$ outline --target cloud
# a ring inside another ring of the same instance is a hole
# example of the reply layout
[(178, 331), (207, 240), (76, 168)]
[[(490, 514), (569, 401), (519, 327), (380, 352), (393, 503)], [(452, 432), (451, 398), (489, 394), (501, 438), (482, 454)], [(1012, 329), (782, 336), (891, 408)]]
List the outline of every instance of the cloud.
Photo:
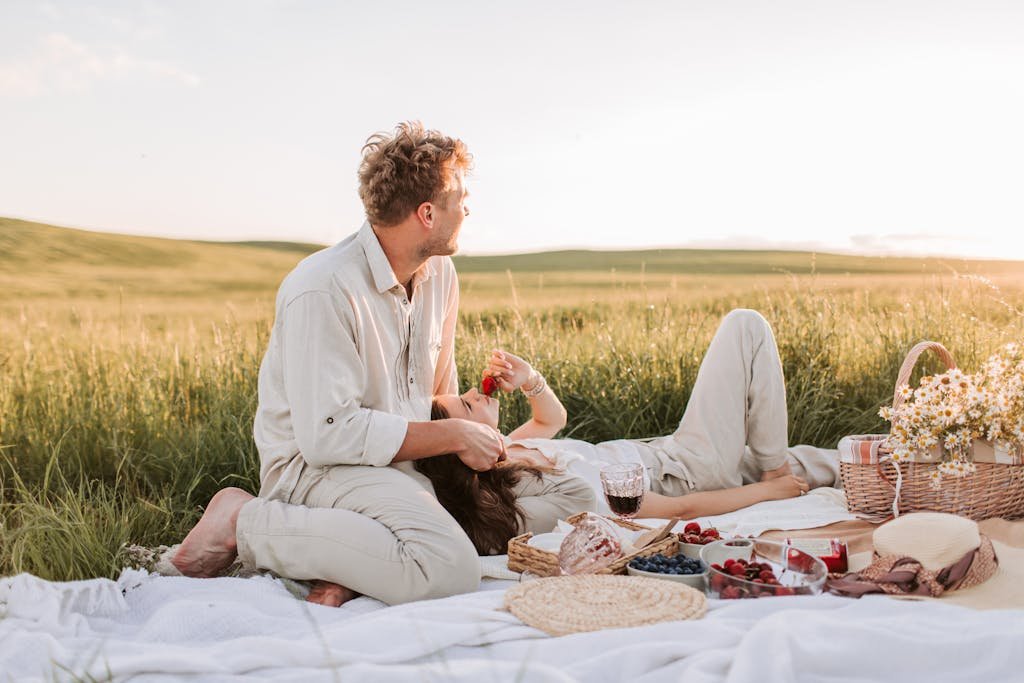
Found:
[(189, 87), (195, 87), (201, 82), (199, 77), (170, 63), (136, 57), (118, 48), (102, 53), (61, 33), (51, 33), (43, 38), (35, 51), (25, 59), (0, 64), (0, 97), (30, 97), (53, 92), (83, 92), (98, 82), (138, 76), (167, 80)]
[(943, 243), (960, 239), (953, 235), (948, 234), (926, 233), (858, 234), (850, 235), (849, 240), (854, 246), (876, 248), (890, 246), (894, 244), (923, 244)]

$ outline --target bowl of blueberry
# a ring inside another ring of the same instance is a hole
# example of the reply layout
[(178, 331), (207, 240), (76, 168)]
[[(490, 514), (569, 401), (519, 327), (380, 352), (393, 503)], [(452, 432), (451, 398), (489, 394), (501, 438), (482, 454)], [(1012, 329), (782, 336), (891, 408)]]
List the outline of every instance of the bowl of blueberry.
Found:
[(632, 575), (663, 579), (683, 583), (704, 592), (706, 583), (707, 567), (700, 559), (689, 557), (680, 552), (678, 554), (667, 556), (661, 553), (645, 557), (634, 558), (627, 566), (627, 574)]

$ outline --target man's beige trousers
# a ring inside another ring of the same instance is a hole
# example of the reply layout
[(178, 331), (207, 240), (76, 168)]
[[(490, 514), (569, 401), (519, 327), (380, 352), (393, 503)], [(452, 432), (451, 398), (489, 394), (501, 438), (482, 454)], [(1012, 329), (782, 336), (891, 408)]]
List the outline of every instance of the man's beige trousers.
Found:
[[(239, 514), (236, 533), (239, 557), (245, 566), (268, 570), (296, 580), (322, 579), (339, 583), (357, 592), (391, 604), (442, 597), (477, 590), (481, 578), (478, 554), (467, 535), (423, 483), (394, 467), (344, 466), (317, 468), (306, 465), (293, 491), (276, 491), (270, 482)], [(517, 500), (526, 517), (525, 532), (542, 533), (553, 530), (557, 521), (582, 510), (594, 510), (595, 493), (583, 479), (569, 474), (546, 474), (540, 479), (524, 472), (516, 489)]]
[(785, 386), (778, 349), (769, 323), (756, 310), (736, 309), (725, 316), (708, 347), (678, 429), (674, 434), (647, 441), (654, 453), (640, 451), (650, 471), (653, 490), (666, 495), (683, 495), (687, 493), (736, 487), (759, 480), (763, 471), (775, 469), (788, 462), (794, 474), (805, 478), (811, 487), (836, 485), (839, 473), (837, 451), (806, 446), (788, 447), (788, 428)]

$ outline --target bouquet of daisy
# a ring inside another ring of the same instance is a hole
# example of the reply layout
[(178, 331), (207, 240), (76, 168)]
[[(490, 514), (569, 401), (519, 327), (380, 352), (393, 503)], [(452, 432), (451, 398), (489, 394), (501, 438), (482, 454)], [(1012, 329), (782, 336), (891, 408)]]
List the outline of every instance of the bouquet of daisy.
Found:
[(892, 423), (892, 429), (884, 443), (893, 462), (922, 461), (938, 462), (938, 467), (929, 474), (933, 488), (940, 487), (944, 478), (963, 478), (976, 472), (975, 451), (978, 440), (986, 440), (993, 453), (994, 462), (1016, 462), (1024, 453), (1024, 350), (1019, 344), (1007, 344), (985, 362), (978, 373), (968, 374), (954, 367), (941, 374), (923, 377), (917, 389), (912, 389), (906, 381), (910, 371), (901, 374), (892, 406), (881, 408), (880, 416)]

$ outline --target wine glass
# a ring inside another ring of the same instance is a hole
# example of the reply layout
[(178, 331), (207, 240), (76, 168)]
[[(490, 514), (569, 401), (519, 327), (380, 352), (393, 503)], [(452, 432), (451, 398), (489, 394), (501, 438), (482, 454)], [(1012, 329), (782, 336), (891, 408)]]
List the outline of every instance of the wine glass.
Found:
[(643, 466), (639, 464), (617, 464), (607, 466), (600, 471), (602, 488), (610, 509), (619, 519), (630, 519), (636, 516), (639, 511), (645, 490), (644, 471)]

